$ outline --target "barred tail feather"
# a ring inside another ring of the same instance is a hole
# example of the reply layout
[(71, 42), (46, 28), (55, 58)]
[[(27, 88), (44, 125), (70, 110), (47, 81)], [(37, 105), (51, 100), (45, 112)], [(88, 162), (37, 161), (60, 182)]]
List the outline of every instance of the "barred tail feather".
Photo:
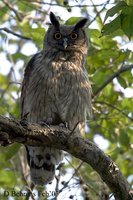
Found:
[(53, 148), (47, 147), (38, 147), (26, 146), (28, 163), (30, 168), (30, 173), (32, 182), (36, 185), (45, 185), (49, 183), (54, 179), (55, 174), (55, 170), (56, 164), (57, 166), (62, 159), (63, 157), (63, 155), (62, 151)]

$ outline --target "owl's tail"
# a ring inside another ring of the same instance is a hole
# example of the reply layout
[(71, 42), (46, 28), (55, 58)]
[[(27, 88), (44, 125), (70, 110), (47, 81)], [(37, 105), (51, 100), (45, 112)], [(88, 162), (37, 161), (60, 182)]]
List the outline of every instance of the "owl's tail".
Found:
[(30, 173), (32, 182), (37, 185), (45, 185), (49, 183), (54, 179), (55, 173), (55, 166), (59, 164), (63, 157), (63, 155), (62, 151), (53, 148), (47, 147), (38, 147), (26, 146), (27, 154), (27, 158), (30, 169)]

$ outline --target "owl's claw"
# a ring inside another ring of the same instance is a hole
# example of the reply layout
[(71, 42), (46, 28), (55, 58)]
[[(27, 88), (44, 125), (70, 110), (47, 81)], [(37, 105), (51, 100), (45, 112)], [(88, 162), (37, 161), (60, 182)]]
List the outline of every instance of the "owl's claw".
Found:
[(41, 121), (38, 123), (42, 126), (47, 126), (49, 129), (50, 127), (51, 126), (46, 123), (42, 121)]
[(48, 126), (46, 127), (50, 128), (50, 126), (52, 123), (52, 118), (49, 118), (45, 121), (40, 121), (39, 124), (43, 126)]
[(29, 112), (28, 112), (25, 114), (24, 115), (21, 120), (20, 122), (22, 126), (28, 126), (28, 118)]
[(60, 123), (59, 126), (59, 127), (68, 129), (68, 122), (62, 122), (64, 123)]

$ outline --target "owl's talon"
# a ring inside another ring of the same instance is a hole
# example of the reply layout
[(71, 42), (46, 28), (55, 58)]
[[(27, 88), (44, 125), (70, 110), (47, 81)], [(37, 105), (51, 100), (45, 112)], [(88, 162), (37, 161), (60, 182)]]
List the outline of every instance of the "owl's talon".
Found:
[(45, 122), (41, 121), (38, 123), (42, 126), (48, 126), (46, 127), (50, 128), (50, 125)]
[(52, 126), (52, 120), (53, 122), (52, 118), (49, 118), (45, 121), (40, 121), (39, 124), (43, 126), (47, 126), (49, 129), (51, 124)]
[(62, 122), (64, 123), (60, 123), (59, 126), (59, 127), (68, 129), (68, 122)]
[(28, 126), (28, 118), (29, 112), (27, 112), (22, 118), (20, 122), (21, 125), (24, 126)]

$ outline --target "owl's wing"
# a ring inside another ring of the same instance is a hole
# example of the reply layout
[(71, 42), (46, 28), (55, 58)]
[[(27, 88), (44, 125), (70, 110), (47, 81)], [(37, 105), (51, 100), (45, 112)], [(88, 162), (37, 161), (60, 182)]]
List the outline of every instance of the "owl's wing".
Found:
[(21, 118), (25, 117), (22, 115), (24, 115), (23, 111), (25, 98), (26, 98), (26, 93), (30, 78), (33, 70), (35, 66), (36, 61), (38, 61), (38, 59), (41, 59), (42, 55), (41, 51), (40, 53), (35, 54), (30, 60), (27, 65), (25, 69), (23, 82), (22, 83), (21, 96), (20, 100), (21, 114)]

